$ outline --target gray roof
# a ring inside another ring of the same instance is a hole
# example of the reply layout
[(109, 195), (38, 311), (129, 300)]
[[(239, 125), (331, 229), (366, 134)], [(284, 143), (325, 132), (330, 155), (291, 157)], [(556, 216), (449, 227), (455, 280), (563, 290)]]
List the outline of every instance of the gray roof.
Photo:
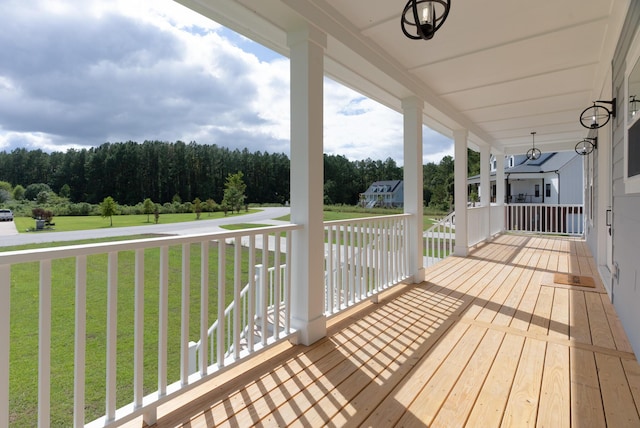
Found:
[(384, 181), (377, 181), (371, 184), (367, 190), (363, 193), (376, 193), (378, 192), (373, 192), (373, 188), (378, 188), (385, 187), (385, 192), (394, 192), (398, 186), (402, 183), (402, 180), (388, 180)]
[(535, 160), (528, 160), (522, 164), (515, 166), (512, 168), (505, 169), (505, 174), (524, 173), (541, 173), (558, 171), (569, 162), (579, 155), (574, 152), (555, 152), (551, 153), (543, 153), (539, 159)]
[[(508, 157), (510, 156), (505, 157), (505, 175), (510, 174), (539, 173), (554, 172), (559, 170), (576, 157), (579, 156), (576, 152), (559, 152), (543, 153), (539, 159), (535, 160), (526, 160), (526, 155), (514, 155), (515, 166), (510, 168), (508, 166)], [(480, 178), (480, 175), (476, 175), (468, 177), (468, 180), (475, 180)], [(491, 171), (489, 176), (495, 176), (497, 172)]]

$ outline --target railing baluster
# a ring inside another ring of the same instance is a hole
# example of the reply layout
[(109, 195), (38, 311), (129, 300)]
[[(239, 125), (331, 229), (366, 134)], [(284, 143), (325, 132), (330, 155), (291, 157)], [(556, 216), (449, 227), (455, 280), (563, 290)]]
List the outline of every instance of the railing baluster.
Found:
[(370, 286), (369, 282), (370, 264), (371, 245), (370, 232), (370, 222), (364, 222), (363, 225), (363, 262), (363, 283), (364, 291), (367, 296), (371, 294)]
[(348, 224), (344, 224), (342, 228), (342, 235), (339, 250), (342, 254), (343, 263), (342, 264), (343, 267), (342, 272), (342, 289), (343, 299), (345, 307), (348, 307), (348, 303), (352, 301), (352, 297), (350, 293), (349, 282), (349, 264), (348, 249), (347, 245), (348, 241)]
[(75, 320), (74, 366), (74, 427), (83, 427), (85, 414), (84, 410), (85, 402), (85, 386), (86, 332), (86, 263), (87, 259), (86, 256), (81, 255), (76, 257), (76, 271)]
[(347, 264), (348, 272), (348, 276), (350, 295), (350, 301), (352, 304), (359, 300), (359, 296), (356, 294), (355, 279), (355, 268), (354, 264), (355, 260), (355, 236), (354, 225), (350, 224), (348, 227), (348, 234), (349, 240), (344, 243), (346, 249), (348, 249), (349, 257)]
[(268, 234), (262, 234), (263, 245), (262, 246), (262, 271), (260, 287), (261, 291), (261, 315), (262, 313), (261, 322), (261, 342), (264, 347), (267, 343), (268, 323), (268, 306), (269, 302), (268, 277), (269, 273), (268, 268), (268, 251), (269, 247), (268, 242)]
[(335, 313), (335, 291), (334, 268), (333, 234), (334, 228), (332, 225), (327, 228), (327, 245), (326, 243), (327, 253), (325, 265), (326, 273), (326, 293), (325, 312), (331, 313)]
[(169, 294), (168, 289), (169, 277), (168, 279), (169, 269), (169, 246), (162, 246), (160, 249), (160, 277), (159, 300), (159, 329), (158, 352), (158, 395), (162, 396), (166, 395), (167, 389), (167, 376), (168, 364), (167, 360), (168, 338), (168, 298)]
[(226, 274), (226, 243), (224, 239), (223, 239), (217, 241), (218, 245), (218, 312), (217, 363), (218, 367), (220, 368), (224, 367), (225, 341), (225, 316), (226, 300), (225, 296), (226, 292), (225, 288)]
[(144, 249), (137, 249), (135, 255), (135, 285), (134, 330), (134, 407), (138, 408), (142, 406), (144, 393), (144, 300)]
[(273, 290), (274, 295), (273, 306), (273, 340), (278, 340), (280, 333), (280, 315), (281, 295), (281, 291), (280, 287), (281, 283), (281, 271), (280, 266), (281, 264), (280, 259), (281, 255), (280, 242), (280, 234), (276, 233), (274, 237), (274, 273)]
[(39, 314), (39, 347), (38, 370), (38, 427), (48, 427), (50, 424), (50, 405), (51, 357), (50, 352), (51, 346), (51, 260), (43, 260), (40, 264)]
[(356, 286), (357, 292), (360, 297), (360, 301), (366, 297), (366, 293), (362, 284), (362, 258), (364, 251), (362, 240), (362, 223), (358, 223), (356, 233), (356, 246), (358, 250), (358, 254), (356, 258)]
[(208, 319), (209, 305), (209, 249), (210, 241), (208, 240), (201, 243), (201, 274), (200, 307), (200, 333), (199, 366), (200, 375), (204, 377), (207, 373), (207, 367), (209, 366), (208, 339), (208, 333), (209, 323)]
[(291, 232), (287, 230), (286, 235), (286, 253), (285, 260), (286, 258), (285, 279), (285, 333), (290, 335), (291, 329), (291, 268), (292, 264), (291, 249), (292, 239)]
[(254, 333), (256, 309), (256, 279), (255, 256), (255, 236), (251, 235), (249, 239), (249, 253), (248, 257), (249, 269), (248, 277), (249, 283), (249, 287), (248, 291), (249, 295), (248, 300), (247, 339), (249, 352), (254, 352)]
[(181, 312), (180, 365), (180, 379), (182, 386), (188, 385), (189, 369), (189, 327), (190, 305), (190, 243), (186, 243), (182, 245), (182, 283)]
[(233, 314), (233, 339), (234, 357), (236, 360), (240, 358), (240, 341), (241, 325), (240, 321), (241, 313), (241, 277), (242, 255), (241, 250), (242, 248), (240, 235), (234, 240), (234, 298), (235, 310)]
[(106, 413), (107, 421), (115, 420), (116, 400), (116, 388), (117, 356), (117, 299), (118, 295), (117, 291), (118, 281), (118, 252), (110, 252), (108, 255), (107, 296), (107, 329), (106, 360)]

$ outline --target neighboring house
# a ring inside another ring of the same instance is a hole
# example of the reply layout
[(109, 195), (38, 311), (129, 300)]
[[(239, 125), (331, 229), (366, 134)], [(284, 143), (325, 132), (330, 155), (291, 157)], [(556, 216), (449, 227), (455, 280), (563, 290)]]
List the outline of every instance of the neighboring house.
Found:
[[(505, 156), (504, 165), (506, 188), (505, 203), (583, 204), (583, 157), (573, 152), (553, 152), (551, 153), (543, 153), (538, 160), (527, 160), (526, 155), (519, 155)], [(495, 202), (497, 159), (492, 155), (490, 159), (490, 194), (491, 202)], [(479, 187), (480, 175), (469, 177), (468, 184), (472, 186), (478, 186), (478, 195), (483, 191)]]
[(371, 184), (365, 192), (361, 194), (361, 203), (368, 208), (379, 207), (403, 207), (404, 195), (403, 188), (404, 188), (402, 180), (388, 180), (386, 181), (377, 181)]

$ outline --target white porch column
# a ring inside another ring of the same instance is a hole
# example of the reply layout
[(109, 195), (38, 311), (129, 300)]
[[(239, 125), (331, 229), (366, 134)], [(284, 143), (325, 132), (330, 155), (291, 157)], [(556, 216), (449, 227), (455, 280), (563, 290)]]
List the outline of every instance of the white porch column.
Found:
[(496, 158), (496, 204), (501, 206), (505, 204), (505, 192), (506, 186), (505, 182), (504, 159), (504, 153), (496, 151), (493, 153)]
[(326, 336), (326, 319), (324, 315), (324, 243), (323, 220), (323, 90), (324, 50), (326, 46), (326, 35), (311, 27), (306, 27), (298, 31), (289, 33), (287, 41), (290, 48), (291, 100), (291, 222), (302, 225), (303, 229), (294, 233), (291, 251), (295, 262), (292, 267), (292, 289), (291, 304), (292, 326), (299, 331), (298, 342), (307, 346)]
[(484, 146), (480, 148), (480, 206), (485, 207), (490, 205), (490, 148)]
[(423, 174), (422, 125), (423, 102), (415, 96), (402, 100), (404, 126), (404, 212), (415, 215), (409, 222), (408, 239), (409, 261), (409, 271), (413, 278), (414, 283), (421, 283), (424, 279), (424, 267), (422, 230), (423, 220)]
[(468, 252), (467, 213), (467, 147), (468, 131), (465, 129), (454, 131), (454, 145), (455, 173), (454, 177), (455, 183), (454, 197), (456, 218), (455, 221), (455, 241), (454, 254), (460, 256), (466, 256)]

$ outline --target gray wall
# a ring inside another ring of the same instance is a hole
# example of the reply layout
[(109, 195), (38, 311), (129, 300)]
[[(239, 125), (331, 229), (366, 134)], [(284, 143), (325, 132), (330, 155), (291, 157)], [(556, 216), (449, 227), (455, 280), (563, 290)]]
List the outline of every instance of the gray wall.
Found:
[[(619, 268), (619, 279), (613, 282), (613, 301), (636, 354), (640, 356), (640, 194), (625, 194), (623, 178), (624, 156), (624, 142), (625, 124), (623, 107), (619, 107), (618, 115), (613, 121), (613, 259)], [(640, 25), (640, 1), (633, 1), (630, 6), (623, 30), (621, 34), (613, 61), (613, 75), (612, 90), (620, 106), (625, 102), (625, 86), (626, 56)]]

